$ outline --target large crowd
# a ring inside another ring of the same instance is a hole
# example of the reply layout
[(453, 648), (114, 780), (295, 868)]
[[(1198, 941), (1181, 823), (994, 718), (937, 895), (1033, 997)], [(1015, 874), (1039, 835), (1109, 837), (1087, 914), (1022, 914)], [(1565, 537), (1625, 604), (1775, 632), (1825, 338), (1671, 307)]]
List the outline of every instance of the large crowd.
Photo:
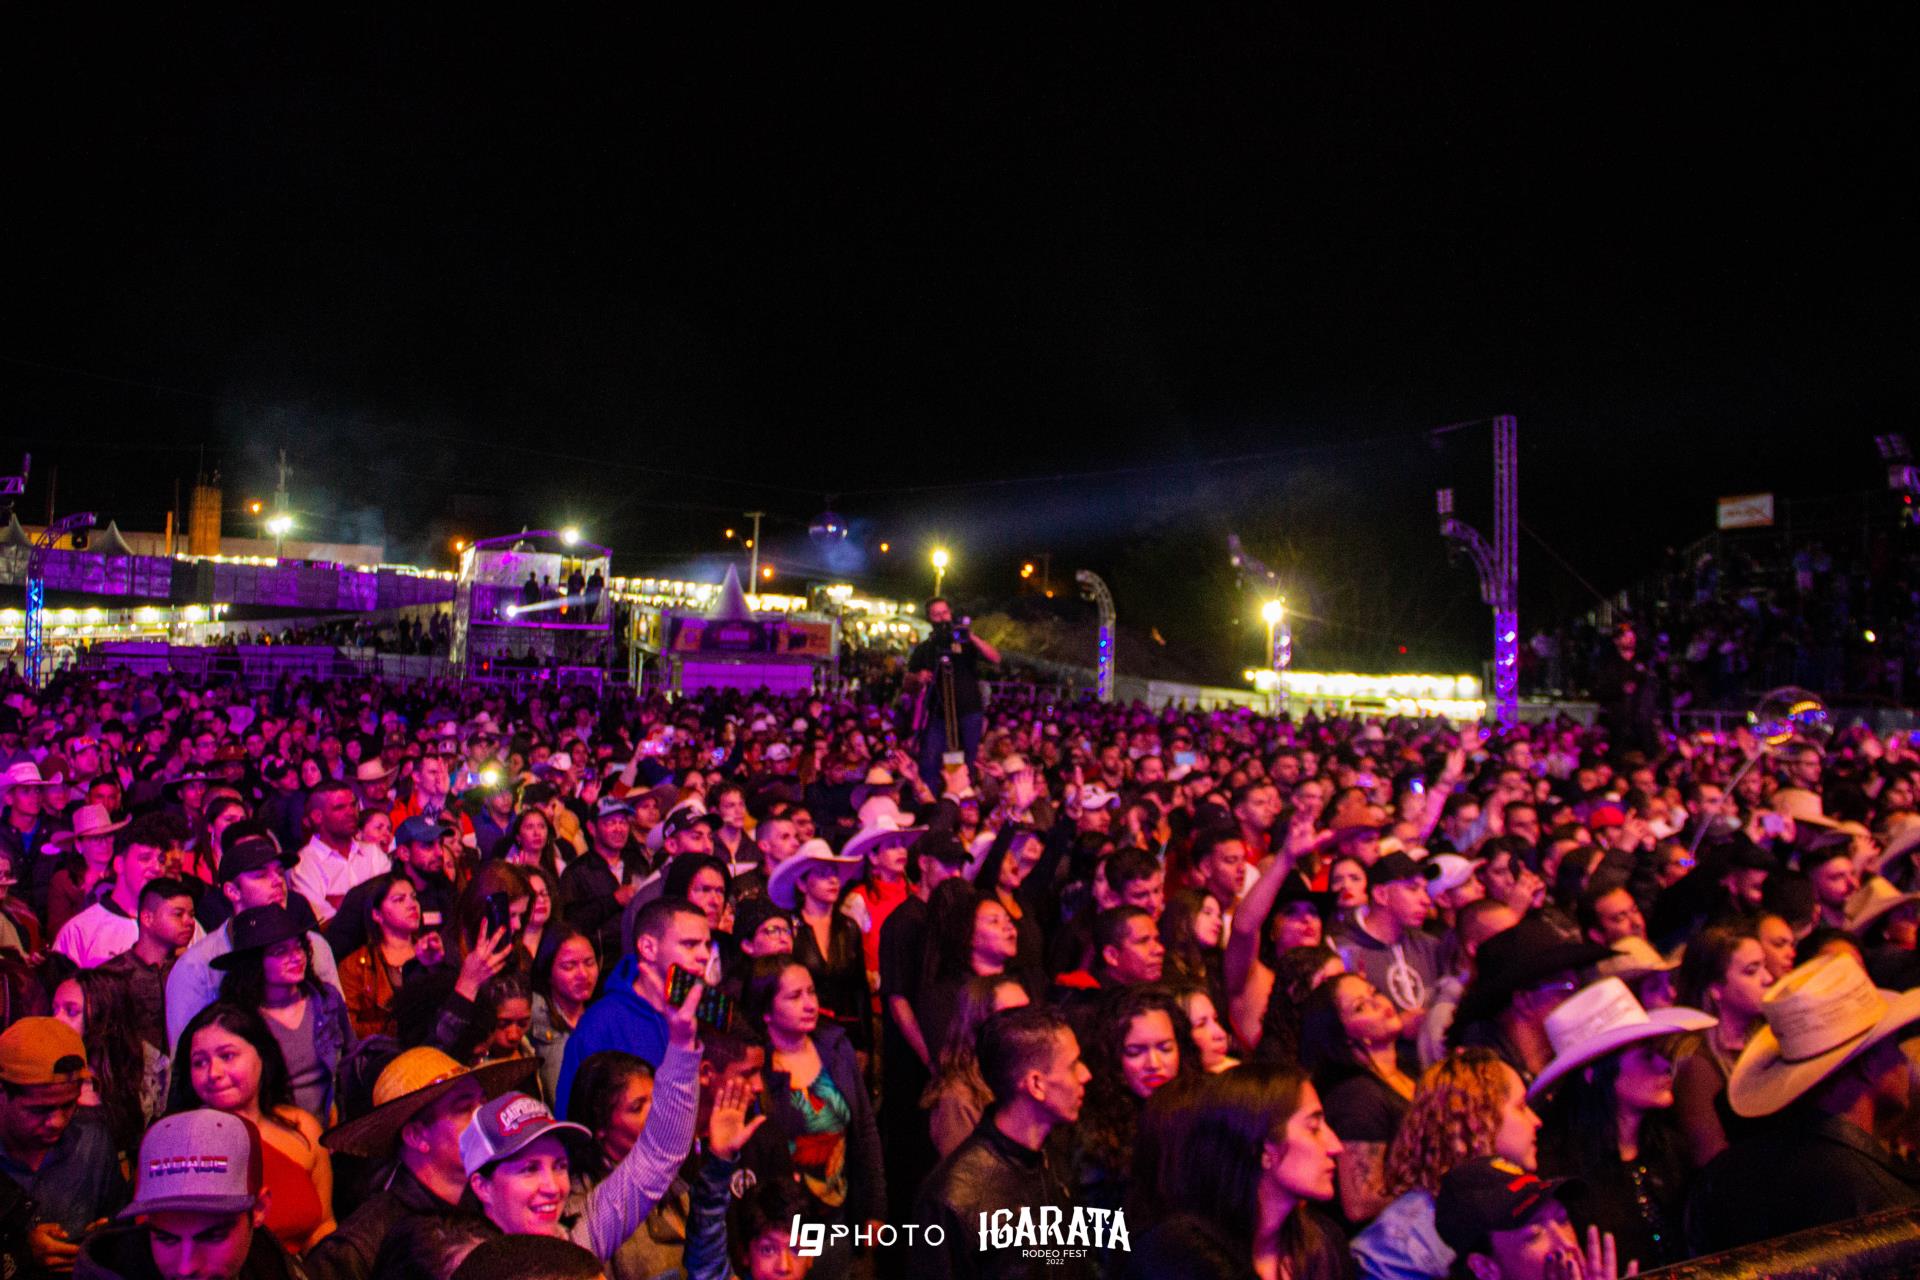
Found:
[(1920, 1109), (1905, 1033), (1920, 1017), (1920, 749), (1855, 728), (1767, 742), (1746, 731), (1678, 737), (1627, 717), (1513, 727), (983, 698), (978, 675), (999, 655), (940, 616), (893, 698), (776, 697), (290, 679), (268, 690), (100, 669), (0, 691), (0, 1274), (212, 1280), (919, 1277), (1601, 1280), (1884, 1209), (1920, 1206)]

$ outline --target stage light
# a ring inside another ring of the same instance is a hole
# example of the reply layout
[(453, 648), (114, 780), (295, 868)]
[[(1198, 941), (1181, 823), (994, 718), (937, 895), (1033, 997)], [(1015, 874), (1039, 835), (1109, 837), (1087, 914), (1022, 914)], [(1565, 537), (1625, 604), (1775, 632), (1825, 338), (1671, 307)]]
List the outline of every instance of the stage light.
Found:
[(289, 515), (282, 513), (268, 519), (265, 526), (268, 533), (277, 538), (283, 538), (293, 527), (293, 518)]

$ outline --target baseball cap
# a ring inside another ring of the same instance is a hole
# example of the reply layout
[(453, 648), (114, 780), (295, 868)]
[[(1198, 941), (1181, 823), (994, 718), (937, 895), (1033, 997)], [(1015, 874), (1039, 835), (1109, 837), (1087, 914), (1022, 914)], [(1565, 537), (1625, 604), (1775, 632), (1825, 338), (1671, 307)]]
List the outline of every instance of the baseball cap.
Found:
[(1076, 798), (1079, 809), (1083, 811), (1089, 811), (1116, 806), (1120, 803), (1120, 797), (1117, 793), (1108, 791), (1098, 784), (1088, 784), (1080, 790)]
[(395, 833), (396, 843), (413, 845), (437, 843), (452, 828), (452, 824), (443, 818), (430, 817), (423, 814), (416, 814), (403, 821)]
[(548, 1133), (585, 1138), (591, 1137), (590, 1131), (581, 1125), (557, 1120), (542, 1101), (518, 1092), (503, 1094), (484, 1103), (477, 1109), (470, 1125), (462, 1135), (459, 1144), (464, 1171), (470, 1176), (488, 1165), (511, 1156)]
[(1484, 865), (1484, 859), (1470, 859), (1457, 854), (1438, 854), (1428, 861), (1437, 871), (1429, 886), (1431, 893), (1438, 895), (1460, 887), (1473, 877), (1480, 866)]
[(275, 864), (289, 869), (297, 864), (297, 855), (283, 851), (270, 834), (262, 831), (223, 841), (222, 855), (217, 868), (217, 877), (221, 883), (229, 882), (242, 874)]
[(134, 1167), (135, 1195), (118, 1217), (128, 1219), (157, 1212), (178, 1211), (226, 1214), (247, 1212), (257, 1203), (264, 1182), (261, 1140), (255, 1126), (244, 1118), (211, 1109), (199, 1109), (166, 1116), (154, 1123), (142, 1139)]
[(1428, 863), (1417, 862), (1404, 852), (1396, 852), (1381, 856), (1368, 870), (1368, 887), (1376, 887), (1408, 879), (1420, 879), (1432, 882), (1440, 873), (1440, 868)]
[(776, 742), (766, 748), (763, 758), (769, 762), (783, 762), (792, 758), (793, 753), (791, 748), (785, 743)]
[(87, 1064), (85, 1047), (79, 1035), (64, 1023), (51, 1016), (22, 1017), (0, 1034), (0, 1082), (19, 1087), (30, 1087), (77, 1083), (94, 1078)]
[(1476, 1157), (1456, 1167), (1442, 1179), (1436, 1200), (1435, 1223), (1439, 1235), (1462, 1259), (1469, 1253), (1488, 1253), (1492, 1232), (1520, 1229), (1549, 1200), (1569, 1201), (1584, 1192), (1584, 1184), (1576, 1179), (1542, 1179), (1501, 1156)]
[(621, 816), (631, 818), (636, 815), (633, 806), (624, 798), (608, 796), (600, 799), (597, 804), (594, 815), (596, 820), (611, 817)]
[(672, 838), (696, 826), (705, 825), (712, 829), (721, 824), (717, 815), (712, 815), (690, 806), (683, 806), (667, 816), (662, 825), (663, 840)]

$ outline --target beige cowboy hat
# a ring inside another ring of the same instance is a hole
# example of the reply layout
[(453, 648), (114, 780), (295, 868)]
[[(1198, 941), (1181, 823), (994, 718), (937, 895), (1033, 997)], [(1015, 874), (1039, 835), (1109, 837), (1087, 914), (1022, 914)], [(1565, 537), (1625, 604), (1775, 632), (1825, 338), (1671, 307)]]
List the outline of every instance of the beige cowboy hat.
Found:
[(1634, 1043), (1712, 1027), (1719, 1019), (1695, 1008), (1673, 1007), (1647, 1012), (1620, 977), (1604, 977), (1577, 992), (1546, 1018), (1545, 1029), (1555, 1055), (1528, 1089), (1529, 1100), (1538, 1099), (1566, 1074)]
[(1920, 815), (1906, 814), (1889, 823), (1880, 835), (1882, 846), (1881, 851), (1870, 863), (1868, 870), (1879, 872), (1920, 846)]
[(1756, 1033), (1738, 1059), (1728, 1081), (1728, 1099), (1735, 1113), (1752, 1118), (1776, 1113), (1867, 1050), (1920, 1018), (1920, 989), (1903, 993), (1875, 988), (1860, 962), (1850, 954), (1827, 954), (1799, 966), (1770, 988), (1761, 1002), (1766, 1025)]
[(1846, 929), (1856, 934), (1862, 934), (1874, 923), (1893, 910), (1908, 903), (1920, 901), (1920, 893), (1902, 892), (1889, 882), (1878, 876), (1870, 876), (1846, 903)]
[(122, 819), (116, 822), (107, 806), (97, 803), (83, 805), (74, 812), (71, 830), (54, 833), (47, 842), (48, 848), (65, 848), (80, 839), (105, 835), (118, 831), (130, 825), (131, 819)]
[(388, 767), (378, 757), (358, 764), (355, 771), (355, 781), (362, 784), (391, 778), (398, 773), (398, 766)]
[(1613, 942), (1614, 957), (1601, 961), (1596, 967), (1596, 973), (1603, 977), (1616, 977), (1629, 982), (1651, 974), (1676, 970), (1681, 962), (1676, 958), (1665, 958), (1645, 939), (1638, 936), (1629, 936)]
[(1772, 798), (1772, 806), (1775, 812), (1791, 818), (1796, 824), (1817, 826), (1857, 836), (1870, 835), (1868, 829), (1860, 823), (1835, 819), (1825, 815), (1821, 798), (1818, 794), (1804, 789), (1788, 787), (1776, 791)]
[(20, 787), (54, 787), (63, 785), (65, 779), (59, 774), (43, 778), (38, 763), (29, 760), (16, 763), (6, 769), (0, 776), (0, 792)]

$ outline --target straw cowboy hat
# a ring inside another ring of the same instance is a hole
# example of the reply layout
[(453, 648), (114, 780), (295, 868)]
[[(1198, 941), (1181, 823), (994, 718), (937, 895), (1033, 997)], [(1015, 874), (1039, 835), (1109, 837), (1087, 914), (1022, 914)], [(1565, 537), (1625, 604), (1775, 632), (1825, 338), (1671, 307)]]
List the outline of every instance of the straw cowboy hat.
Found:
[(800, 877), (817, 865), (852, 866), (861, 864), (861, 859), (834, 854), (825, 840), (814, 838), (803, 843), (792, 857), (780, 864), (771, 875), (767, 889), (768, 898), (784, 909), (790, 911), (798, 908), (798, 890)]
[(107, 835), (129, 826), (132, 819), (113, 820), (110, 810), (103, 804), (91, 803), (82, 806), (75, 811), (71, 830), (56, 832), (47, 841), (48, 848), (65, 848), (80, 839)]
[(461, 1078), (470, 1076), (480, 1084), (485, 1097), (492, 1098), (526, 1084), (538, 1066), (537, 1058), (524, 1058), (492, 1063), (470, 1070), (439, 1049), (424, 1045), (401, 1052), (381, 1071), (372, 1092), (373, 1109), (322, 1134), (321, 1143), (334, 1152), (376, 1159), (389, 1155), (402, 1130), (418, 1113), (446, 1094)]
[(1864, 934), (1869, 927), (1897, 907), (1920, 900), (1920, 893), (1902, 892), (1882, 877), (1874, 876), (1863, 882), (1860, 888), (1846, 904), (1846, 929), (1854, 934)]
[(1651, 974), (1676, 970), (1681, 962), (1676, 958), (1665, 958), (1645, 939), (1638, 936), (1629, 936), (1613, 942), (1614, 957), (1600, 962), (1595, 969), (1600, 977), (1616, 977), (1629, 982)]
[(1920, 989), (1903, 993), (1877, 989), (1856, 957), (1829, 953), (1795, 969), (1768, 990), (1761, 1004), (1766, 1025), (1755, 1034), (1737, 1061), (1728, 1081), (1728, 1099), (1735, 1113), (1752, 1118), (1776, 1113), (1856, 1058), (1920, 1018)]
[(1838, 820), (1825, 815), (1821, 798), (1818, 794), (1804, 789), (1788, 787), (1776, 791), (1771, 801), (1775, 812), (1791, 818), (1797, 826), (1808, 825), (1825, 828), (1855, 836), (1871, 834), (1864, 825), (1857, 822)]
[(1870, 863), (1868, 870), (1880, 872), (1920, 846), (1920, 816), (1905, 815), (1902, 819), (1889, 825), (1882, 835), (1882, 850)]
[(1620, 977), (1605, 977), (1578, 991), (1545, 1019), (1545, 1030), (1556, 1055), (1529, 1086), (1528, 1099), (1538, 1099), (1566, 1074), (1635, 1043), (1684, 1032), (1705, 1030), (1719, 1021), (1713, 1015), (1685, 1007), (1664, 1008), (1648, 1013)]

